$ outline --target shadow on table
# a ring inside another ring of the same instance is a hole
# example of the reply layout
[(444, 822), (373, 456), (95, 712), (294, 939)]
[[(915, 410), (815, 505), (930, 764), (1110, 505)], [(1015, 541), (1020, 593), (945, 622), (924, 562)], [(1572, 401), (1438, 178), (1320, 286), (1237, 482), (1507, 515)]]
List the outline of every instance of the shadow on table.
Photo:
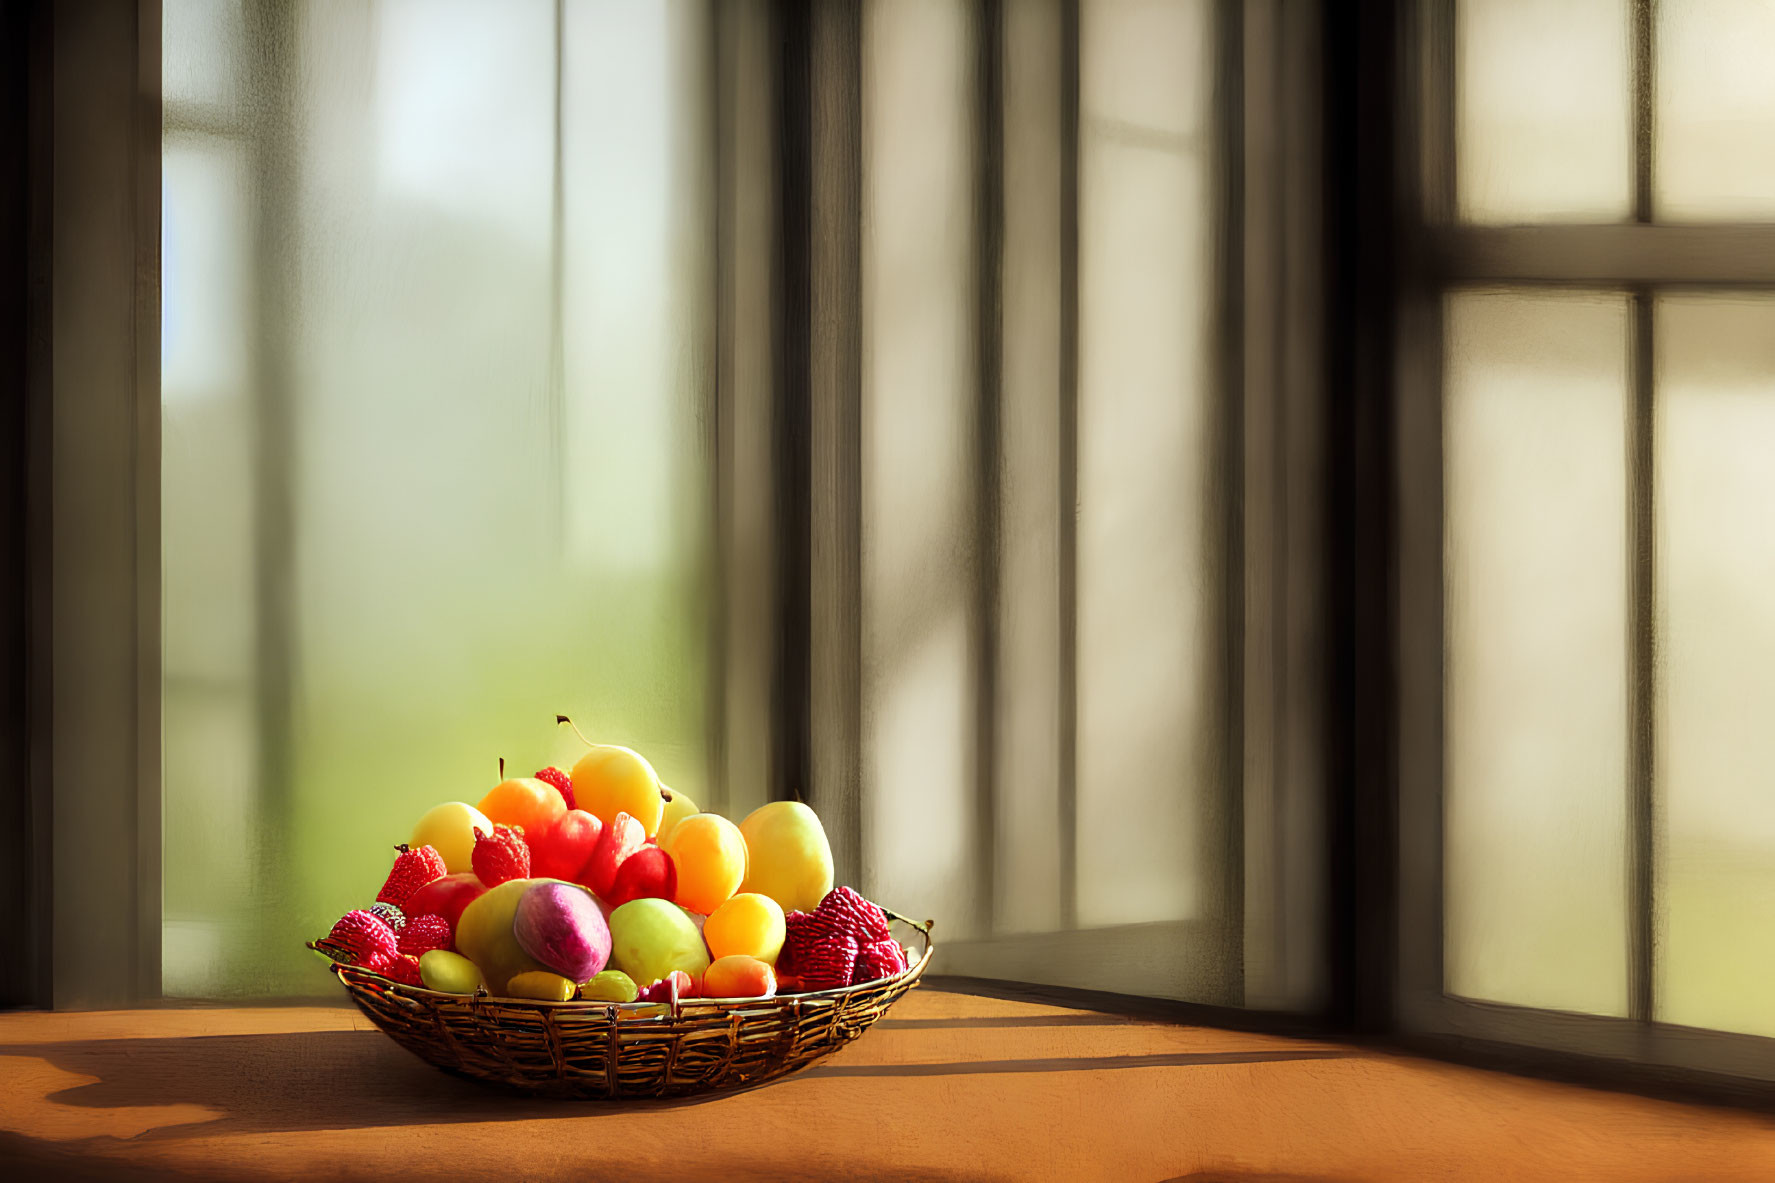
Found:
[[(139, 1136), (145, 1140), (174, 1140), (230, 1133), (424, 1125), (563, 1117), (621, 1117), (634, 1107), (527, 1097), (499, 1092), (443, 1073), (411, 1055), (377, 1031), (358, 1030), (78, 1041), (0, 1046), (0, 1055), (38, 1058), (65, 1072), (98, 1079), (92, 1083), (49, 1089), (38, 1103), (101, 1110), (180, 1105), (202, 1107), (221, 1116), (151, 1129)], [(1326, 1059), (1353, 1054), (1343, 1049), (1300, 1048), (1217, 1052), (919, 1063), (817, 1065), (786, 1079), (852, 1077), (894, 1078), (1009, 1073), (1089, 1071)], [(720, 1103), (735, 1092), (704, 1097), (633, 1103), (656, 1109)]]

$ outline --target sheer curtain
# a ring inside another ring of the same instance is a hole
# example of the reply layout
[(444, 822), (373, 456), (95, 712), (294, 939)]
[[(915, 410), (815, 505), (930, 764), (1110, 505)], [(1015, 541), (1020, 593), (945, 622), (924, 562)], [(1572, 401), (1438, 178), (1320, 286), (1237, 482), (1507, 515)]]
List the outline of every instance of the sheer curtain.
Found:
[(410, 0), (282, 5), (166, 0), (164, 283), (165, 814), (164, 983), (167, 994), (300, 993), (325, 984), (290, 949), (375, 888), (365, 878), (431, 803), (480, 797), (504, 756), (523, 772), (573, 753), (553, 714), (646, 751), (667, 781), (705, 801), (709, 792), (712, 213), (705, 4), (527, 0)]
[(1222, 355), (1225, 127), (1215, 108), (1222, 28), (1215, 4), (1083, 0), (1070, 29), (1067, 4), (880, 0), (864, 5), (861, 29), (861, 772), (863, 863), (868, 885), (893, 906), (938, 918), (949, 972), (1220, 1003), (1240, 1003), (1236, 741), (1230, 732), (1227, 412), (1241, 395)]

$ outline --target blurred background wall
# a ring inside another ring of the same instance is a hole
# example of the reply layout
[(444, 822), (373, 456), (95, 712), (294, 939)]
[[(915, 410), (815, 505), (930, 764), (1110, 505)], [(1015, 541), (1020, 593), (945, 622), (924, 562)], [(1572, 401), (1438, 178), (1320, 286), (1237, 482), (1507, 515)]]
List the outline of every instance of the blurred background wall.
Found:
[[(164, 988), (176, 996), (323, 991), (326, 979), (290, 949), (362, 897), (384, 852), (433, 801), (479, 797), (503, 755), (522, 771), (573, 755), (554, 713), (649, 755), (667, 782), (735, 815), (775, 795), (809, 799), (832, 828), (841, 881), (939, 924), (945, 970), (1237, 1005), (1246, 1001), (1247, 931), (1269, 1002), (1311, 1004), (1321, 988), (1315, 815), (1297, 810), (1282, 858), (1273, 762), (1246, 769), (1248, 696), (1254, 745), (1276, 751), (1271, 673), (1305, 650), (1268, 626), (1286, 572), (1267, 540), (1247, 579), (1246, 536), (1275, 540), (1287, 506), (1243, 503), (1247, 478), (1269, 491), (1277, 424), (1245, 417), (1247, 348), (1281, 336), (1272, 278), (1245, 283), (1244, 227), (1281, 216), (1276, 61), (1310, 26), (1213, 0), (789, 5), (563, 0), (245, 4), (233, 0), (164, 0), (163, 433), (165, 804)], [(1261, 121), (1264, 176), (1244, 186), (1246, 107)], [(1265, 354), (1256, 407), (1284, 396)]]

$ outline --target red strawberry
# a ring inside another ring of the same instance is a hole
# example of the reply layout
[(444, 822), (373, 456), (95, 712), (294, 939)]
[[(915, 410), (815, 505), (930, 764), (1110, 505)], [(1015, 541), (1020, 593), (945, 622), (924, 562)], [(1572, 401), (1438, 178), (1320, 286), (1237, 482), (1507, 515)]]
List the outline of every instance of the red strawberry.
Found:
[(860, 950), (855, 965), (852, 984), (874, 981), (894, 976), (904, 971), (907, 967), (904, 951), (899, 944), (890, 938), (865, 944)]
[(625, 812), (618, 812), (611, 822), (603, 827), (598, 839), (581, 872), (581, 882), (601, 897), (605, 897), (611, 888), (620, 865), (647, 843), (643, 825)]
[(522, 826), (496, 825), (493, 834), (478, 835), (472, 854), (472, 864), (475, 874), (490, 888), (511, 880), (530, 877), (530, 851), (524, 839)]
[(326, 941), (343, 954), (339, 959), (355, 964), (362, 964), (373, 955), (392, 956), (397, 952), (397, 940), (393, 931), (383, 920), (364, 910), (354, 910), (346, 914), (334, 925)]
[(534, 778), (545, 782), (556, 788), (561, 794), (569, 811), (578, 808), (570, 774), (559, 767), (550, 766), (537, 772)]
[(847, 886), (838, 886), (827, 894), (818, 907), (817, 912), (821, 917), (829, 917), (838, 929), (854, 937), (860, 944), (891, 940), (891, 932), (885, 913), (877, 906)]
[(447, 874), (447, 868), (440, 854), (428, 844), (414, 850), (403, 844), (394, 847), (399, 853), (381, 890), (376, 897), (377, 902), (404, 907), (415, 890)]
[(416, 956), (426, 952), (440, 949), (447, 950), (453, 947), (453, 934), (449, 922), (437, 914), (425, 914), (410, 920), (397, 939), (399, 953)]

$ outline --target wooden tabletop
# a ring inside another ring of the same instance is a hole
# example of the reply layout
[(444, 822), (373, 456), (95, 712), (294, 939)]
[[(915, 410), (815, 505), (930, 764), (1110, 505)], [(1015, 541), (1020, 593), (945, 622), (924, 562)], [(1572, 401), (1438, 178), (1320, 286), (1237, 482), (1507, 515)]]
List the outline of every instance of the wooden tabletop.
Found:
[(0, 1165), (0, 1179), (624, 1179), (889, 1179), (1570, 1180), (1775, 1179), (1775, 1120), (1588, 1090), (1330, 1044), (1142, 1022), (1082, 1011), (919, 989), (858, 1042), (814, 1068), (770, 1086), (721, 1099), (619, 1105), (537, 1101), (502, 1095), (444, 1075), (406, 1054), (346, 1006), (0, 1014)]

